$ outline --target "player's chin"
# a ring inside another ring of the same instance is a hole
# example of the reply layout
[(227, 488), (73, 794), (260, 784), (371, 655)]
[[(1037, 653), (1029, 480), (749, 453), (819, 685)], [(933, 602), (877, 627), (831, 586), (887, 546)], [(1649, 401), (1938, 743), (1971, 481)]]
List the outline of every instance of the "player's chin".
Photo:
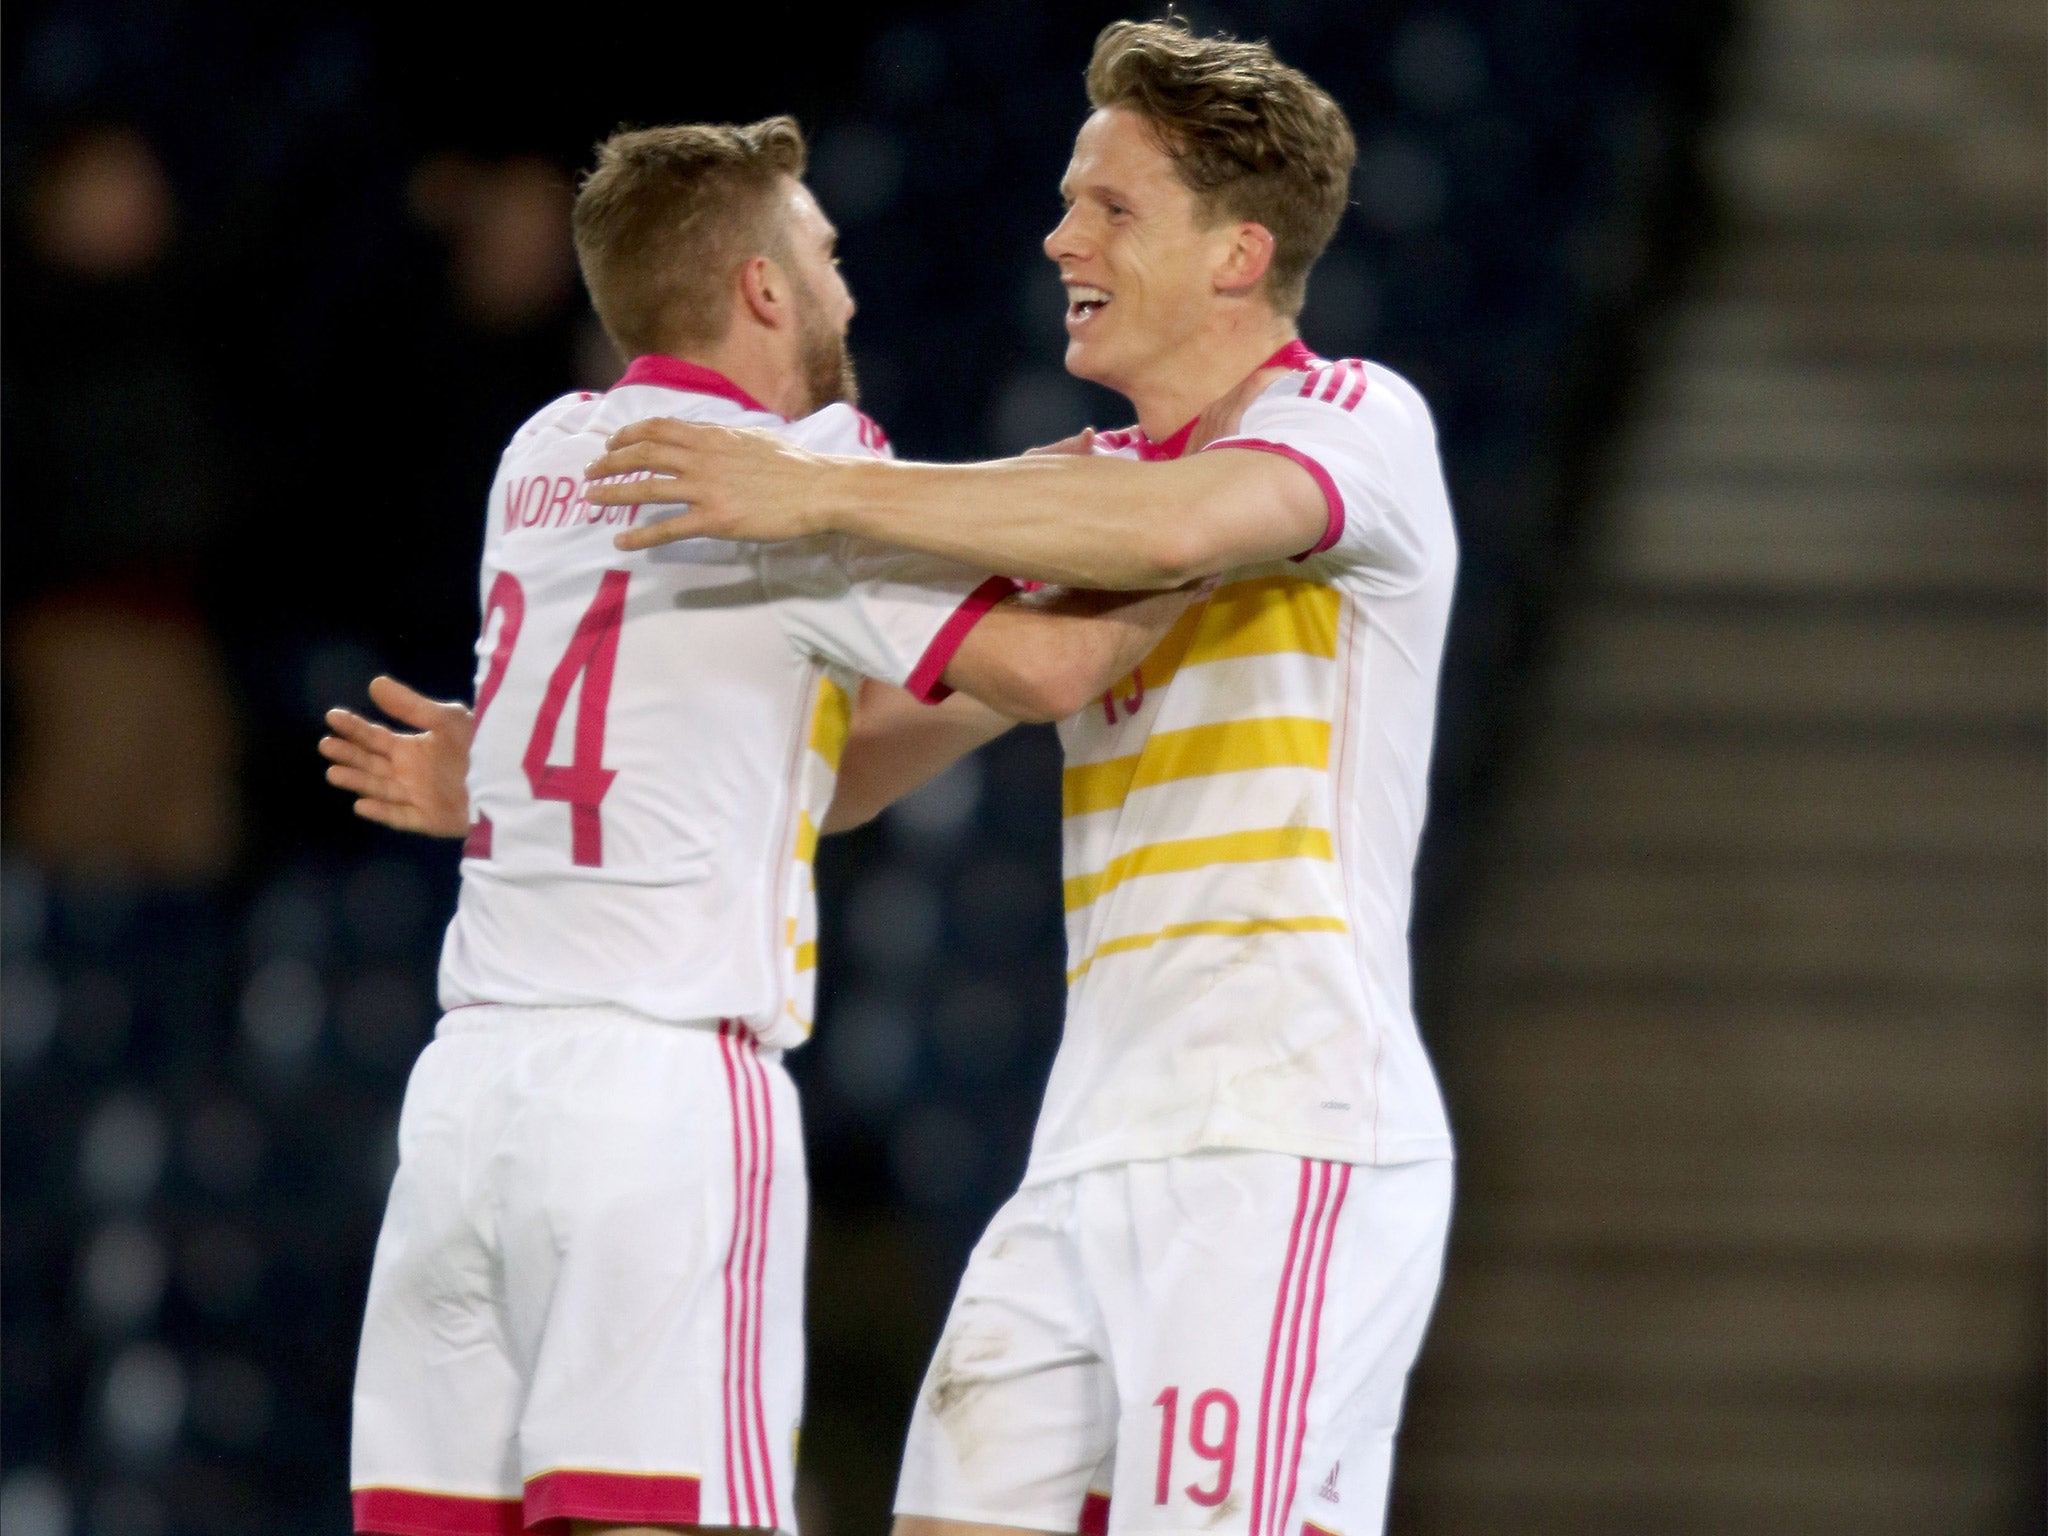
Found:
[(1064, 367), (1071, 375), (1085, 381), (1101, 384), (1110, 384), (1108, 363), (1101, 344), (1092, 338), (1069, 337), (1064, 356)]

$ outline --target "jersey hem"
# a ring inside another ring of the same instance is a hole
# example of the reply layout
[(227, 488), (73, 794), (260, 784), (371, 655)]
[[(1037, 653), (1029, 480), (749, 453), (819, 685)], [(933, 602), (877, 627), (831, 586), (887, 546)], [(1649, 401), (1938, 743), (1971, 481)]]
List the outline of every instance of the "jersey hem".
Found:
[(738, 1023), (754, 1041), (762, 1061), (777, 1062), (788, 1047), (770, 1043), (740, 1015), (679, 1019), (658, 1017), (613, 1003), (531, 1005), (494, 1003), (461, 1003), (445, 1009), (435, 1028), (434, 1038), (505, 1026), (524, 1029), (572, 1028), (604, 1023), (621, 1023), (658, 1029), (715, 1035), (727, 1022)]
[(1387, 1166), (1428, 1161), (1454, 1161), (1454, 1147), (1449, 1134), (1380, 1137), (1376, 1144), (1369, 1139), (1295, 1137), (1249, 1133), (1241, 1136), (1201, 1135), (1170, 1146), (1149, 1145), (1136, 1138), (1120, 1138), (1059, 1156), (1030, 1159), (1019, 1188), (1060, 1180), (1104, 1167), (1126, 1163), (1159, 1161), (1206, 1152), (1263, 1152), (1365, 1166)]

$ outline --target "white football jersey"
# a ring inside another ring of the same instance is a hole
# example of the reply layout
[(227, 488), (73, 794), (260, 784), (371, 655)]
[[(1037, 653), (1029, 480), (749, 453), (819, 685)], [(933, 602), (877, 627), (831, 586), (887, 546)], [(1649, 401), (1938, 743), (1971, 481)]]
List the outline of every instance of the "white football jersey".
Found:
[(616, 531), (675, 509), (596, 506), (585, 499), (584, 472), (616, 429), (652, 415), (770, 429), (821, 453), (886, 454), (880, 429), (845, 404), (790, 423), (714, 372), (669, 357), (644, 357), (605, 395), (569, 395), (542, 409), (510, 441), (491, 490), (480, 582), (483, 612), (468, 789), (473, 825), (465, 847), (459, 905), (443, 946), (439, 992), (445, 1009), (484, 1003), (538, 1006), (609, 1005), (661, 1020), (741, 1019), (766, 1045), (789, 1046), (807, 1037), (813, 1014), (816, 924), (811, 865), (861, 676), (883, 679), (929, 699), (944, 695), (938, 677), (974, 622), (1013, 585), (948, 562), (829, 537), (771, 546), (691, 539), (633, 554), (613, 547)]
[[(1432, 420), (1417, 390), (1384, 367), (1348, 360), (1326, 365), (1296, 344), (1274, 360), (1294, 368), (1246, 408), (1239, 433), (1204, 450), (1259, 449), (1291, 457), (1315, 477), (1330, 507), (1326, 537), (1297, 560), (1231, 572), (1120, 685), (1061, 726), (1069, 995), (1065, 1029), (1037, 1129), (1027, 1183), (1107, 1163), (1239, 1147), (1351, 1162), (1391, 1163), (1450, 1155), (1446, 1116), (1412, 1013), (1408, 936), (1414, 861), (1423, 824), (1439, 670), (1458, 554)], [(1098, 450), (1130, 458), (1177, 457), (1187, 436), (1155, 445), (1135, 429), (1101, 436)]]

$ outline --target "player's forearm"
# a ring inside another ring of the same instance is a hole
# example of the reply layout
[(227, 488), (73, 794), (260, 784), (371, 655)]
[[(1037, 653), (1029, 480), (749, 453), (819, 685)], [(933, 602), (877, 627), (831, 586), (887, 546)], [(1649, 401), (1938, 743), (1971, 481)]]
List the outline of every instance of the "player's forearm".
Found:
[(1014, 723), (964, 694), (957, 694), (936, 706), (923, 704), (903, 691), (871, 680), (864, 683), (842, 756), (834, 798), (821, 830), (828, 835), (865, 824), (894, 801), (922, 786), (962, 757), (1010, 729)]
[(995, 711), (1020, 721), (1060, 721), (1082, 708), (1141, 663), (1185, 609), (1193, 593), (1186, 587), (1160, 593), (1053, 590), (1005, 602), (985, 616), (962, 644), (943, 676), (949, 685), (974, 696)]
[(1122, 460), (1047, 456), (959, 466), (879, 461), (846, 461), (835, 466), (823, 499), (822, 515), (835, 530), (1017, 576), (1080, 588), (1151, 590), (1175, 587), (1204, 571), (1199, 531), (1215, 477), (1194, 464), (1142, 465)]

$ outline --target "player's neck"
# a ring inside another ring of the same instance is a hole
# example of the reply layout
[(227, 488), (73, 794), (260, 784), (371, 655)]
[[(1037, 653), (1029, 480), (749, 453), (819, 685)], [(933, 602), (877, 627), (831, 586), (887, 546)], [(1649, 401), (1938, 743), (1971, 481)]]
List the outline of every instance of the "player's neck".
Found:
[(793, 359), (782, 357), (756, 328), (735, 324), (720, 343), (677, 349), (674, 354), (686, 361), (718, 373), (774, 412), (793, 419), (808, 414), (809, 400), (804, 372)]
[(1141, 427), (1154, 442), (1165, 441), (1199, 415), (1209, 405), (1231, 391), (1297, 335), (1293, 323), (1269, 312), (1257, 315), (1227, 313), (1193, 339), (1159, 359), (1122, 391), (1134, 406)]

